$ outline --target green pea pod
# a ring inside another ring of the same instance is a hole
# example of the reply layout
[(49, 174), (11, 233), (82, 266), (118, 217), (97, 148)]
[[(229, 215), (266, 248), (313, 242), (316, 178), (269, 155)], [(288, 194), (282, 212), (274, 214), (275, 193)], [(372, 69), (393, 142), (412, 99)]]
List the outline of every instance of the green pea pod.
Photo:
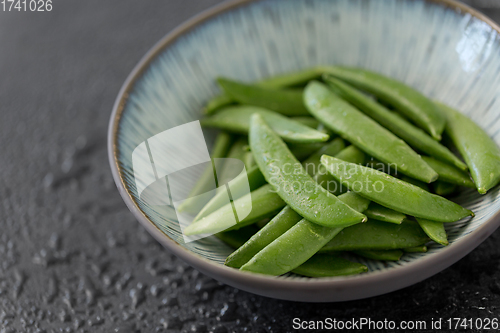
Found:
[(269, 223), (271, 219), (267, 218), (262, 220), (261, 220), (255, 223), (255, 225), (259, 230), (264, 227)]
[[(232, 267), (238, 268), (250, 260), (253, 256), (303, 218), (292, 210), (289, 206), (285, 206), (281, 212), (277, 215), (246, 243), (226, 259), (226, 265)], [(338, 138), (316, 152), (308, 159), (301, 164), (305, 167), (310, 166), (312, 170), (316, 170), (320, 164), (320, 156), (324, 153), (329, 152), (333, 153), (337, 152), (343, 148), (344, 144), (342, 138)], [(356, 207), (365, 202), (365, 199), (358, 198), (358, 203), (351, 200), (351, 204)], [(345, 197), (339, 197), (340, 201)]]
[(437, 222), (424, 219), (417, 218), (416, 220), (424, 232), (434, 241), (442, 245), (446, 246), (449, 244), (443, 222)]
[(222, 232), (215, 234), (215, 236), (231, 247), (234, 248), (238, 248), (250, 239), (258, 230), (254, 225), (249, 225), (249, 226), (236, 230)]
[[(247, 170), (247, 175), (241, 174), (231, 181), (232, 192), (237, 193), (243, 193), (243, 189), (246, 188), (246, 183), (248, 179), (248, 182), (250, 191), (253, 191), (266, 184), (266, 181), (260, 170), (257, 165), (251, 168), (252, 169)], [(195, 222), (219, 209), (227, 203), (227, 192), (225, 188), (224, 190), (216, 193), (210, 200), (200, 211), (193, 221)], [(233, 201), (239, 198), (237, 197), (233, 197)]]
[(251, 151), (245, 151), (244, 155), (242, 159), (244, 164), (246, 168), (246, 170), (250, 170), (252, 167), (256, 166), (255, 161), (255, 160)]
[[(307, 171), (312, 170), (317, 170), (320, 165), (322, 167), (319, 160), (322, 154), (334, 154), (344, 147), (344, 144), (341, 138), (337, 138), (329, 143), (324, 145), (320, 148), (302, 163), (305, 167)], [(216, 194), (205, 206), (199, 213), (194, 220), (194, 222), (218, 209), (226, 203), (226, 191), (221, 191)], [(257, 166), (253, 166), (247, 169), (247, 174), (250, 190), (252, 191), (265, 184), (266, 182), (264, 177)], [(232, 187), (235, 193), (242, 193), (238, 189), (245, 185), (245, 178), (243, 174), (231, 181)], [(233, 200), (239, 198), (233, 196)], [(253, 155), (249, 153), (252, 158), (253, 160)], [(308, 147), (311, 149), (315, 147)], [(254, 159), (252, 162), (255, 163)]]
[(438, 103), (447, 119), (446, 131), (459, 151), (468, 166), (476, 187), (480, 194), (484, 194), (490, 189), (498, 184), (500, 180), (500, 150), (496, 143), (489, 137), (487, 133), (471, 120), (457, 111), (443, 104)]
[(331, 139), (337, 136), (336, 134), (335, 134), (323, 124), (320, 123), (316, 129), (321, 132), (329, 135), (330, 139)]
[(408, 248), (404, 248), (403, 251), (409, 253), (424, 253), (428, 251), (428, 250), (427, 246), (423, 245), (419, 245), (421, 246), (417, 246)]
[(363, 212), (369, 219), (373, 219), (390, 223), (401, 224), (406, 217), (406, 215), (380, 205), (374, 202), (371, 202), (367, 210)]
[(446, 121), (439, 109), (435, 106), (433, 102), (417, 91), (410, 87), (398, 81), (373, 72), (357, 68), (337, 67), (331, 67), (325, 70), (327, 73), (360, 89), (370, 93), (392, 105), (401, 113), (413, 121), (437, 140), (441, 140), (441, 134), (444, 130)]
[[(402, 181), (406, 182), (419, 187), (420, 188), (426, 191), (429, 191), (429, 184), (423, 182), (407, 176), (403, 175), (401, 178)], [(434, 184), (438, 182), (440, 181), (435, 181)]]
[(303, 218), (290, 208), (290, 206), (285, 206), (285, 208), (260, 230), (256, 233), (244, 244), (229, 256), (226, 258), (225, 265), (236, 268), (239, 268), (246, 263), (256, 254), (302, 219)]
[(391, 250), (416, 246), (426, 243), (429, 239), (416, 222), (410, 220), (406, 220), (401, 224), (398, 225), (374, 220), (370, 220), (366, 223), (352, 226), (344, 229), (340, 232), (327, 244), (321, 250), (321, 252), (354, 251), (361, 250)]
[(366, 156), (360, 149), (353, 145), (350, 145), (338, 153), (335, 157), (344, 161), (361, 165), (365, 163), (366, 159)]
[(253, 114), (251, 120), (251, 126), (249, 136), (250, 145), (258, 166), (266, 179), (273, 187), (281, 198), (298, 213), (312, 222), (329, 227), (346, 226), (365, 221), (366, 217), (343, 203), (336, 197), (316, 183), (300, 164), (281, 139), (265, 122), (260, 114)]
[(469, 174), (451, 165), (435, 159), (431, 157), (423, 156), (422, 155), (422, 159), (433, 169), (437, 172), (439, 176), (439, 180), (458, 185), (472, 188), (476, 188), (469, 175)]
[(258, 82), (257, 85), (268, 88), (282, 88), (298, 86), (306, 84), (308, 81), (320, 78), (323, 73), (323, 69), (318, 67), (312, 67), (304, 69), (298, 71), (286, 73), (269, 77)]
[(293, 270), (291, 272), (301, 275), (311, 277), (327, 277), (351, 275), (363, 273), (368, 271), (368, 268), (364, 265), (356, 262), (352, 262), (341, 257), (327, 254), (316, 254), (304, 263)]
[(363, 164), (366, 166), (391, 175), (396, 176), (397, 174), (397, 168), (393, 167), (386, 163), (382, 162), (378, 160), (373, 157), (368, 157), (367, 160), (366, 164)]
[[(302, 219), (302, 217), (292, 210), (289, 205), (287, 206), (265, 226), (256, 234), (247, 243), (232, 254), (226, 259), (226, 265), (233, 267), (238, 268), (247, 262), (257, 253)], [(351, 200), (351, 204), (356, 208), (360, 208), (359, 205), (362, 205), (367, 201), (358, 197), (358, 202)], [(345, 197), (349, 198), (353, 196), (353, 194), (338, 197), (341, 200), (348, 200), (343, 198)]]
[[(196, 184), (195, 184), (188, 197), (194, 197), (198, 195), (206, 192), (212, 190), (211, 185), (215, 176), (213, 168), (210, 165), (202, 174)], [(232, 141), (232, 136), (225, 132), (220, 132), (217, 136), (213, 146), (213, 149), (211, 155), (211, 159), (218, 158), (222, 158), (226, 156), (231, 145)], [(196, 212), (201, 208), (200, 205), (205, 203), (198, 199), (194, 201), (187, 200), (176, 209), (180, 212), (184, 212), (187, 211), (192, 212)]]
[(345, 145), (344, 141), (340, 138), (336, 138), (309, 156), (302, 164), (307, 172), (312, 176), (318, 173), (318, 168), (322, 166), (320, 162), (321, 156), (325, 154), (334, 156), (344, 149)]
[[(320, 77), (323, 72), (321, 68), (316, 68), (308, 68), (300, 71), (287, 73), (267, 78), (255, 84), (265, 88), (275, 88), (275, 89), (302, 85), (309, 81)], [(234, 103), (234, 99), (226, 94), (222, 94), (211, 99), (207, 104), (205, 111), (206, 114), (212, 114), (220, 108)]]
[(217, 81), (225, 92), (239, 103), (256, 106), (275, 111), (283, 114), (287, 116), (306, 116), (310, 114), (305, 107), (302, 98), (302, 90), (292, 89), (282, 90), (265, 88), (258, 86), (245, 84), (226, 79), (220, 78)]
[(423, 161), (419, 155), (415, 152), (403, 141), (373, 120), (343, 100), (328, 89), (328, 87), (318, 82), (312, 82), (307, 85), (304, 94), (304, 100), (311, 113), (315, 117), (339, 135), (370, 155), (388, 164), (392, 164), (396, 167), (397, 171), (420, 180), (427, 182), (431, 182), (437, 179), (438, 175)]
[(317, 143), (299, 144), (295, 144), (290, 143), (288, 146), (291, 152), (296, 158), (297, 160), (301, 161), (307, 158), (313, 153), (327, 144), (325, 143)]
[(314, 129), (317, 129), (320, 124), (315, 118), (307, 116), (303, 116), (301, 117), (291, 117), (291, 119), (304, 125)]
[(447, 148), (432, 138), (419, 128), (413, 125), (397, 114), (389, 110), (385, 107), (359, 91), (345, 83), (336, 79), (329, 75), (325, 75), (324, 80), (331, 85), (335, 92), (386, 128), (402, 139), (406, 141), (410, 146), (435, 158), (453, 165), (462, 170), (467, 170), (467, 166)]
[(329, 136), (325, 134), (293, 120), (278, 113), (264, 109), (259, 107), (242, 105), (225, 108), (209, 118), (205, 118), (200, 121), (203, 126), (217, 128), (231, 132), (241, 134), (248, 134), (250, 123), (250, 118), (252, 114), (256, 113), (260, 114), (274, 131), (281, 136), (284, 141), (296, 143), (324, 142), (328, 140)]
[(394, 250), (361, 250), (353, 251), (355, 254), (369, 259), (385, 261), (396, 261), (400, 260), (401, 256), (403, 255), (403, 251), (399, 250), (400, 249), (396, 249)]
[[(246, 155), (247, 151), (243, 148), (248, 145), (247, 139), (241, 137), (233, 142), (225, 158), (236, 159), (240, 160), (243, 162)], [(231, 172), (228, 170), (232, 167), (232, 163), (223, 163), (226, 161), (222, 161), (219, 171), (217, 175), (217, 179), (222, 180), (220, 179), (225, 179), (226, 175)]]
[[(330, 175), (322, 165), (318, 168), (319, 172), (314, 175), (313, 179), (320, 185), (327, 190), (333, 194), (337, 196), (347, 191), (346, 187), (341, 185), (337, 180)], [(334, 156), (345, 161), (357, 164), (364, 164), (366, 159), (366, 155), (360, 150), (356, 146), (351, 145), (344, 149)]]
[(452, 194), (456, 191), (457, 187), (457, 185), (437, 180), (434, 184), (434, 192), (439, 195), (442, 196), (446, 196)]
[(214, 97), (208, 102), (204, 110), (205, 115), (206, 114), (211, 114), (223, 107), (230, 105), (234, 103), (234, 101), (231, 97), (226, 94), (222, 94)]
[[(270, 185), (264, 185), (258, 189), (231, 202), (223, 206), (214, 212), (192, 223), (184, 229), (184, 235), (210, 234), (231, 229), (241, 228), (254, 223), (260, 220), (274, 215), (286, 205), (283, 201), (274, 191)], [(241, 211), (251, 210), (249, 215), (240, 221), (235, 225), (235, 215), (233, 205), (240, 208)], [(248, 206), (250, 203), (251, 207), (247, 209), (243, 206)]]
[[(303, 219), (255, 255), (253, 258), (240, 268), (241, 270), (254, 272), (271, 275), (280, 275), (290, 271), (301, 265), (309, 259), (343, 229), (342, 227), (331, 228), (322, 226)], [(352, 192), (348, 192), (338, 197), (343, 202), (360, 213), (368, 207), (369, 201), (359, 196)]]
[(405, 182), (386, 174), (370, 168), (350, 163), (331, 157), (325, 155), (321, 158), (321, 162), (332, 175), (335, 178), (351, 190), (381, 205), (409, 215), (441, 222), (452, 222), (457, 221), (468, 216), (474, 216), (473, 212), (464, 208), (457, 204), (437, 195), (428, 192), (414, 185)]
[[(316, 148), (316, 157), (321, 148), (321, 152), (334, 154), (338, 147), (343, 146), (339, 143), (342, 139), (338, 138), (327, 144), (312, 144), (296, 145), (292, 150), (295, 156), (298, 156), (303, 158), (311, 155)], [(226, 204), (227, 196), (225, 190), (216, 193), (212, 199), (203, 207), (193, 221), (193, 223), (213, 212)], [(267, 183), (258, 166), (253, 166), (247, 169), (247, 176), (249, 187), (251, 191), (255, 190), (265, 184)], [(238, 190), (246, 186), (246, 180), (245, 175), (241, 175), (230, 181), (234, 193), (241, 193), (244, 191)], [(307, 160), (303, 163), (313, 163), (312, 157), (311, 160)], [(255, 164), (255, 160), (253, 158), (253, 154), (249, 153), (253, 160), (252, 163)], [(359, 151), (355, 153), (358, 157), (360, 152), (364, 157), (363, 153)], [(310, 169), (318, 169), (318, 166), (316, 166)], [(233, 200), (237, 199), (239, 197), (233, 197)], [(313, 161), (317, 161), (315, 157)], [(332, 177), (328, 174), (330, 178)]]

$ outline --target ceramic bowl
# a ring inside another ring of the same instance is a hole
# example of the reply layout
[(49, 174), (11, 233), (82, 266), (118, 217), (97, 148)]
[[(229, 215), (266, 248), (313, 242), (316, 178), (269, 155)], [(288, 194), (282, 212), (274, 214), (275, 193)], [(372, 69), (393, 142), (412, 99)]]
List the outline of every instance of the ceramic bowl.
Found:
[[(363, 261), (369, 268), (369, 272), (358, 276), (316, 279), (290, 275), (274, 277), (242, 272), (224, 266), (223, 261), (232, 250), (213, 236), (190, 243), (184, 243), (174, 209), (167, 207), (149, 206), (137, 198), (131, 153), (143, 141), (167, 129), (199, 119), (205, 102), (220, 92), (213, 80), (219, 75), (249, 82), (273, 75), (322, 64), (339, 64), (364, 67), (398, 79), (431, 97), (445, 102), (471, 117), (500, 144), (500, 48), (499, 27), (483, 15), (460, 3), (449, 0), (362, 0), (267, 0), (261, 1), (237, 0), (209, 9), (180, 26), (155, 45), (144, 57), (129, 76), (118, 95), (109, 126), (109, 158), (114, 178), (124, 201), (138, 220), (163, 246), (200, 271), (224, 283), (253, 293), (281, 299), (316, 302), (353, 300), (386, 293), (419, 282), (446, 268), (467, 254), (488, 237), (500, 225), (499, 211), (500, 207), (499, 186), (483, 196), (472, 190), (466, 190), (455, 200), (477, 214), (472, 220), (446, 224), (451, 245), (444, 247), (435, 244), (429, 247), (429, 253), (408, 253), (398, 262)], [(213, 136), (205, 133), (208, 146), (212, 144)]]

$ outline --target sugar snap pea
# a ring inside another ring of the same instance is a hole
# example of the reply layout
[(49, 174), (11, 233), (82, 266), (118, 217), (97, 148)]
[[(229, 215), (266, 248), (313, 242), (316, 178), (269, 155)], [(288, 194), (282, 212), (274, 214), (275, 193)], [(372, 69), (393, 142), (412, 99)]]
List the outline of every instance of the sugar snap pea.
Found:
[(259, 230), (269, 223), (271, 219), (267, 218), (256, 222), (255, 225)]
[(468, 216), (474, 216), (473, 212), (440, 196), (430, 193), (414, 185), (402, 181), (389, 175), (373, 169), (342, 161), (338, 159), (324, 155), (321, 159), (321, 162), (332, 175), (339, 181), (353, 191), (367, 198), (384, 206), (412, 216), (443, 222), (452, 222), (457, 221)]
[(310, 114), (305, 107), (302, 98), (302, 90), (298, 89), (275, 89), (265, 88), (258, 86), (245, 84), (227, 79), (220, 78), (217, 81), (227, 94), (242, 104), (257, 106), (281, 113), (288, 116), (306, 116)]
[(360, 274), (368, 271), (368, 268), (364, 265), (356, 262), (352, 262), (344, 258), (338, 256), (326, 254), (316, 254), (304, 263), (293, 270), (291, 272), (301, 275), (311, 277), (327, 277)]
[(446, 196), (451, 194), (455, 192), (457, 188), (457, 185), (442, 181), (437, 180), (434, 184), (433, 188), (435, 193), (441, 196)]
[(285, 206), (279, 214), (277, 215), (267, 224), (227, 258), (225, 262), (225, 265), (236, 268), (239, 268), (246, 263), (256, 254), (302, 219), (303, 218), (290, 208), (290, 206)]
[[(190, 192), (188, 197), (194, 197), (198, 195), (206, 192), (213, 189), (211, 187), (215, 174), (212, 166), (210, 165), (202, 174)], [(212, 159), (217, 158), (222, 158), (226, 156), (231, 145), (232, 141), (232, 136), (225, 132), (220, 132), (217, 136), (215, 140), (211, 154), (210, 154)], [(203, 202), (199, 199), (193, 201), (187, 200), (176, 209), (180, 212), (188, 211), (191, 212), (197, 212), (201, 207), (199, 206), (207, 202)]]
[(249, 225), (249, 226), (241, 228), (237, 230), (233, 230), (216, 233), (215, 236), (231, 247), (238, 248), (246, 242), (251, 236), (255, 234), (258, 230), (254, 225)]
[(319, 249), (344, 228), (342, 227), (327, 227), (316, 224), (303, 219), (259, 252), (245, 264), (240, 269), (242, 270), (271, 275), (281, 275), (294, 269), (302, 264), (315, 254)]
[(308, 84), (304, 92), (304, 97), (305, 103), (311, 113), (315, 117), (335, 132), (365, 152), (386, 163), (395, 165), (398, 171), (407, 175), (426, 182), (431, 182), (437, 179), (438, 175), (423, 161), (419, 155), (415, 152), (403, 141), (373, 120), (343, 100), (328, 89), (328, 87), (318, 82), (313, 82)]
[(327, 144), (323, 142), (321, 143), (296, 144), (290, 143), (289, 142), (288, 146), (290, 150), (293, 155), (297, 160), (301, 161), (307, 158), (314, 152), (326, 145)]
[(211, 114), (223, 107), (230, 105), (234, 103), (234, 101), (230, 96), (226, 94), (222, 94), (214, 97), (210, 100), (208, 102), (204, 110), (204, 113), (209, 114)]
[[(303, 264), (344, 228), (342, 227), (336, 227), (334, 228), (322, 226), (304, 219), (302, 219), (282, 235), (276, 239), (259, 252), (250, 260), (239, 269), (243, 270), (272, 275), (280, 275), (290, 271)], [(368, 207), (369, 201), (359, 196), (352, 192), (349, 192), (337, 197), (350, 207), (359, 212), (363, 211)]]
[(251, 151), (245, 150), (244, 155), (242, 158), (242, 160), (246, 168), (246, 170), (249, 170), (256, 165), (255, 162), (255, 160)]
[(394, 106), (400, 112), (413, 121), (430, 134), (435, 140), (440, 140), (446, 121), (439, 109), (435, 106), (433, 102), (414, 89), (400, 82), (377, 73), (357, 68), (339, 67), (331, 67), (326, 69), (327, 73), (360, 89), (368, 92)]
[(437, 172), (439, 176), (439, 180), (458, 185), (472, 188), (476, 188), (470, 177), (467, 173), (453, 166), (446, 163), (427, 156), (422, 156), (422, 159), (433, 169)]
[(319, 172), (318, 168), (322, 167), (320, 160), (321, 156), (325, 154), (334, 156), (344, 149), (345, 145), (344, 141), (340, 138), (336, 138), (312, 154), (305, 160), (302, 163), (307, 173), (313, 176)]
[(496, 143), (490, 138), (486, 132), (466, 116), (451, 108), (443, 104), (438, 104), (445, 115), (447, 120), (446, 131), (459, 151), (468, 166), (476, 187), (480, 194), (484, 194), (490, 189), (498, 184), (500, 180), (500, 150)]
[(400, 260), (401, 256), (403, 255), (403, 251), (399, 250), (400, 249), (397, 249), (393, 250), (361, 250), (353, 251), (354, 254), (370, 259), (386, 261), (396, 261)]
[[(247, 171), (247, 175), (241, 174), (231, 181), (231, 185), (234, 193), (243, 193), (242, 189), (246, 188), (247, 179), (250, 191), (253, 191), (266, 184), (266, 181), (260, 170), (258, 166), (254, 166)], [(212, 213), (226, 204), (227, 200), (227, 193), (226, 188), (222, 190), (217, 192), (204, 207), (200, 210), (198, 214), (193, 221), (193, 223), (208, 215)], [(237, 197), (233, 197), (233, 201), (239, 198)]]
[[(256, 222), (267, 217), (273, 216), (286, 205), (284, 201), (276, 194), (270, 185), (264, 185), (258, 189), (227, 204), (210, 214), (191, 224), (183, 230), (185, 235), (195, 235), (209, 233), (214, 233), (226, 230), (241, 228)], [(240, 207), (240, 211), (251, 210), (249, 215), (235, 224), (235, 214), (233, 208), (233, 204)], [(249, 209), (242, 209), (250, 203)]]
[[(226, 157), (229, 158), (237, 159), (241, 160), (244, 164), (247, 170), (251, 169), (255, 165), (252, 153), (248, 148), (248, 140), (242, 137), (235, 141), (231, 147)], [(230, 168), (233, 163), (223, 163), (228, 161), (222, 161), (221, 167), (222, 169), (217, 176), (218, 181), (223, 180), (226, 175), (231, 175)]]
[[(257, 233), (247, 242), (241, 247), (229, 256), (226, 260), (226, 265), (232, 267), (238, 268), (250, 260), (252, 257), (275, 239), (280, 236), (303, 218), (290, 208), (290, 206), (285, 206), (281, 212), (277, 215)], [(327, 145), (316, 152), (309, 158), (302, 163), (307, 171), (311, 170), (311, 174), (315, 172), (320, 164), (320, 156), (324, 153), (330, 153), (334, 154), (341, 150), (344, 146), (343, 140), (341, 138), (337, 138)]]
[[(245, 180), (248, 179), (249, 187), (251, 191), (255, 190), (266, 183), (266, 181), (257, 165), (247, 169), (247, 177), (243, 174), (231, 181), (231, 185), (235, 193), (242, 193), (238, 190), (243, 186), (246, 186)], [(307, 171), (312, 170), (317, 170), (321, 166), (319, 159), (322, 154), (334, 154), (344, 147), (344, 144), (341, 138), (338, 138), (320, 148), (302, 163), (305, 167)], [(205, 205), (195, 218), (193, 222), (195, 222), (205, 216), (213, 212), (226, 204), (227, 197), (225, 191), (220, 191)], [(233, 200), (237, 199), (239, 197), (233, 197)], [(311, 147), (308, 149), (315, 148), (316, 147)]]
[(445, 246), (449, 244), (443, 222), (437, 222), (424, 219), (416, 218), (417, 221), (424, 232), (434, 241), (440, 244)]
[(201, 120), (202, 126), (219, 128), (226, 131), (241, 134), (248, 134), (250, 123), (250, 118), (252, 114), (256, 113), (260, 114), (271, 128), (287, 142), (301, 143), (324, 142), (328, 140), (330, 136), (293, 120), (278, 113), (255, 106), (240, 105), (224, 108), (212, 116)]
[(299, 116), (297, 117), (291, 117), (291, 119), (302, 124), (314, 129), (317, 129), (320, 124), (315, 118), (307, 116)]
[(467, 166), (447, 148), (432, 138), (419, 128), (413, 125), (397, 114), (389, 110), (369, 97), (358, 91), (347, 84), (334, 78), (329, 75), (325, 75), (325, 81), (333, 87), (335, 92), (386, 128), (405, 141), (411, 146), (435, 158), (453, 165), (462, 170), (467, 170)]
[[(329, 191), (333, 194), (337, 196), (343, 193), (347, 192), (347, 188), (343, 186), (332, 176), (327, 172), (325, 168), (321, 165), (318, 169), (319, 172), (316, 173), (313, 178), (316, 182), (324, 188)], [(352, 145), (347, 147), (334, 156), (345, 161), (357, 164), (364, 164), (366, 159), (366, 155), (360, 150)]]
[(336, 133), (335, 135), (329, 128), (327, 128), (324, 124), (320, 123), (317, 128), (317, 130), (321, 132), (329, 135), (331, 140), (334, 137), (336, 137)]
[(421, 246), (417, 246), (408, 248), (404, 248), (403, 251), (409, 253), (424, 253), (428, 251), (428, 249), (426, 245), (419, 245)]
[(318, 224), (331, 227), (352, 225), (364, 221), (366, 217), (343, 203), (336, 197), (317, 184), (301, 165), (278, 135), (268, 126), (260, 114), (253, 114), (251, 120), (251, 126), (249, 136), (250, 145), (258, 166), (266, 179), (274, 188), (280, 197), (293, 209), (303, 217)]
[(341, 151), (336, 155), (334, 156), (337, 158), (351, 163), (363, 165), (365, 163), (367, 156), (358, 148), (354, 145), (350, 145)]
[(368, 157), (367, 155), (367, 161), (364, 165), (373, 169), (395, 176), (397, 176), (397, 167), (389, 165), (389, 164), (382, 162), (378, 160), (373, 157)]
[[(246, 156), (247, 151), (244, 150), (244, 147), (248, 145), (248, 142), (246, 138), (240, 137), (234, 141), (229, 150), (225, 158), (232, 159), (237, 159), (243, 162)], [(221, 163), (219, 170), (221, 170), (217, 172), (217, 179), (222, 180), (220, 179), (225, 179), (227, 174), (230, 173), (230, 168), (232, 167), (232, 163), (223, 163), (230, 160), (226, 160)]]
[(398, 225), (374, 220), (370, 220), (366, 223), (352, 226), (344, 229), (340, 232), (328, 243), (321, 249), (321, 252), (354, 251), (359, 250), (390, 250), (416, 246), (426, 243), (429, 239), (416, 222), (407, 219)]
[(406, 215), (388, 208), (380, 205), (374, 202), (371, 202), (367, 210), (363, 212), (369, 219), (373, 219), (381, 221), (393, 223), (397, 224), (401, 224), (406, 217)]
[[(309, 81), (320, 77), (323, 72), (321, 68), (317, 68), (313, 67), (294, 72), (285, 73), (262, 80), (255, 84), (265, 88), (276, 88), (274, 89), (298, 86), (304, 84)], [(234, 99), (226, 94), (222, 94), (211, 99), (207, 104), (205, 111), (206, 114), (212, 114), (220, 108), (234, 103)]]
[(257, 85), (268, 88), (280, 88), (293, 87), (303, 85), (312, 80), (319, 78), (323, 73), (323, 69), (318, 67), (310, 67), (302, 70), (285, 73), (270, 77), (264, 79), (258, 82)]
[[(420, 188), (426, 191), (429, 191), (429, 184), (423, 182), (407, 176), (403, 175), (401, 178), (402, 181), (406, 182), (419, 187)], [(437, 181), (432, 184), (439, 182)]]

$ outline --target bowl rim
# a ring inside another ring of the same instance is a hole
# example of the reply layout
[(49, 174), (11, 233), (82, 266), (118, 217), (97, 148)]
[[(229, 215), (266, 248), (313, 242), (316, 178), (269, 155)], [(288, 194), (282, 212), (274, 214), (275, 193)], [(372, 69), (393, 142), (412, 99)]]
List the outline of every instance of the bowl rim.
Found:
[[(211, 7), (192, 17), (168, 33), (153, 46), (139, 61), (128, 76), (121, 88), (114, 103), (108, 127), (107, 144), (109, 161), (113, 177), (122, 198), (135, 217), (157, 241), (178, 257), (203, 273), (234, 287), (265, 296), (288, 300), (303, 301), (320, 302), (341, 301), (360, 299), (379, 295), (406, 287), (430, 277), (452, 265), (470, 252), (495, 231), (500, 224), (500, 210), (484, 223), (465, 237), (434, 254), (416, 260), (410, 264), (383, 271), (378, 271), (354, 276), (325, 278), (291, 279), (241, 271), (211, 261), (183, 247), (156, 226), (139, 207), (127, 188), (120, 170), (118, 155), (118, 126), (130, 93), (134, 88), (136, 82), (160, 53), (179, 38), (199, 25), (220, 14), (262, 0), (231, 0)], [(500, 26), (487, 16), (465, 4), (455, 0), (422, 0), (426, 2), (445, 6), (459, 12), (464, 12), (483, 21), (500, 34)], [(325, 292), (328, 287), (340, 294), (335, 298)], [(349, 296), (351, 290), (359, 290)], [(366, 292), (367, 287), (371, 286), (371, 291)], [(308, 293), (312, 293), (310, 297), (303, 297)], [(404, 276), (407, 280), (401, 281)], [(260, 291), (262, 288), (268, 292)]]

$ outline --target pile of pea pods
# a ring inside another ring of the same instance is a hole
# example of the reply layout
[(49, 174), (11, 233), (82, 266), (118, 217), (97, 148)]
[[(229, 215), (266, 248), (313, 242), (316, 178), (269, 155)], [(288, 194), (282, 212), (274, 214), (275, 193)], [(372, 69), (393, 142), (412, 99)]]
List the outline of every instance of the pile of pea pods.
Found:
[[(224, 93), (210, 100), (206, 107), (202, 125), (220, 130), (212, 151), (212, 158), (234, 158), (242, 160), (248, 173), (233, 179), (231, 190), (250, 185), (251, 193), (239, 197), (233, 194), (231, 203), (225, 204), (224, 194), (217, 194), (201, 208), (191, 224), (184, 231), (185, 235), (214, 234), (236, 250), (226, 258), (226, 265), (245, 271), (277, 276), (290, 272), (310, 277), (320, 277), (359, 274), (367, 271), (367, 267), (355, 261), (355, 256), (384, 261), (398, 261), (405, 252), (426, 252), (429, 242), (449, 245), (444, 224), (474, 217), (474, 213), (447, 199), (464, 187), (475, 188), (482, 195), (500, 182), (500, 150), (493, 140), (474, 122), (454, 109), (426, 97), (414, 89), (396, 80), (364, 69), (331, 66), (313, 68), (270, 78), (250, 85), (223, 78), (217, 80)], [(234, 206), (245, 205), (252, 204), (251, 213), (234, 226)], [(192, 191), (192, 196), (203, 191), (214, 171), (206, 170)], [(181, 211), (189, 207), (178, 207)]]

